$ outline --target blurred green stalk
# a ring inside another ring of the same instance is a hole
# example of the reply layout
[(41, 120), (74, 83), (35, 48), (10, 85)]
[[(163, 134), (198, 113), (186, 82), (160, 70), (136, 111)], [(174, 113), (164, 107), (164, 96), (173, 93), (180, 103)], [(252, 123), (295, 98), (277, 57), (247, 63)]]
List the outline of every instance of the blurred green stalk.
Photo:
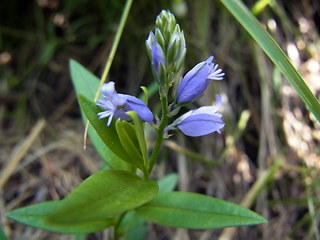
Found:
[(320, 104), (318, 100), (311, 91), (308, 86), (304, 81), (287, 57), (275, 41), (261, 25), (251, 12), (248, 9), (240, 0), (220, 0), (224, 5), (261, 47), (264, 51), (285, 76), (294, 88), (304, 102), (307, 106), (307, 107), (313, 114), (320, 123)]

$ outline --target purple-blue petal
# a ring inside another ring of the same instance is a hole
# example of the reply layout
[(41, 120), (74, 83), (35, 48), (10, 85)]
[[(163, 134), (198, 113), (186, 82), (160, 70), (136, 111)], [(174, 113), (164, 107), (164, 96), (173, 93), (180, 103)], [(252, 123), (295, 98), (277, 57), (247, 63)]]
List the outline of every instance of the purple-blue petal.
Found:
[(188, 136), (195, 137), (206, 135), (212, 133), (221, 129), (225, 126), (225, 123), (217, 116), (206, 114), (196, 114), (188, 117), (179, 123), (177, 127), (186, 135)]
[(127, 120), (131, 119), (131, 117), (125, 113), (127, 112), (122, 109), (119, 109), (115, 111), (113, 117), (114, 119)]
[(143, 101), (133, 96), (122, 94), (125, 95), (127, 98), (127, 105), (125, 106), (123, 110), (125, 111), (129, 111), (131, 110), (135, 111), (140, 118), (144, 121), (150, 123), (152, 122), (154, 117), (153, 116), (152, 112), (150, 110)]
[(164, 66), (165, 64), (165, 58), (163, 50), (162, 51), (161, 47), (158, 42), (155, 41), (152, 48), (152, 54), (151, 52), (152, 59), (152, 63), (154, 66), (156, 71), (159, 72), (160, 64), (161, 62)]
[(192, 69), (188, 72), (179, 84), (177, 90), (177, 103), (187, 102), (192, 101), (206, 90), (211, 80), (207, 79), (213, 67), (213, 65), (212, 61), (213, 57), (211, 56), (205, 61), (198, 64)]

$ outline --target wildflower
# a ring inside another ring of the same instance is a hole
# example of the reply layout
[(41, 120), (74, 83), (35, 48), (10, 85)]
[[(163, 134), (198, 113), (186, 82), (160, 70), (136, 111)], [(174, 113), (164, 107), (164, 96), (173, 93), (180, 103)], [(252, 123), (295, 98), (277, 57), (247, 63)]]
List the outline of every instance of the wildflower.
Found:
[(170, 125), (166, 127), (165, 131), (173, 130), (177, 128), (181, 130), (184, 134), (188, 136), (195, 137), (206, 135), (215, 132), (221, 133), (220, 131), (226, 124), (221, 120), (222, 114), (217, 112), (222, 104), (222, 99), (220, 95), (216, 95), (216, 104), (213, 106), (207, 106), (201, 107), (197, 109), (189, 111), (177, 119)]
[(214, 64), (212, 61), (214, 56), (210, 56), (207, 60), (202, 62), (198, 64), (189, 71), (179, 83), (177, 89), (177, 103), (189, 102), (192, 101), (206, 90), (211, 80), (222, 80), (225, 73), (222, 73), (222, 69), (218, 69), (218, 64)]
[(98, 113), (99, 119), (109, 117), (107, 124), (109, 127), (113, 118), (118, 119), (125, 120), (129, 120), (130, 116), (125, 113), (128, 111), (135, 111), (140, 118), (144, 121), (150, 123), (153, 121), (153, 114), (145, 104), (144, 102), (140, 100), (133, 96), (124, 94), (118, 94), (115, 90), (115, 82), (107, 82), (109, 83), (104, 83), (102, 87), (101, 86), (101, 91), (103, 98), (98, 100), (98, 102), (96, 105), (106, 110), (105, 111)]

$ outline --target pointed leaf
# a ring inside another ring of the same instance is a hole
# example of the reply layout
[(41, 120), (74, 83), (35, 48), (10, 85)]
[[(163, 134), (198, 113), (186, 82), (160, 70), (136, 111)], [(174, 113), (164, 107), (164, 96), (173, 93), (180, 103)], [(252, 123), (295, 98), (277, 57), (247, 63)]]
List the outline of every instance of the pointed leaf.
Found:
[(14, 210), (8, 213), (7, 216), (19, 222), (35, 227), (55, 232), (81, 234), (100, 231), (116, 223), (116, 214), (129, 210), (146, 203), (151, 200), (157, 195), (158, 189), (157, 183), (153, 181), (145, 181), (129, 172), (117, 170), (110, 170), (108, 171), (100, 171), (88, 178), (63, 200), (45, 202)]
[(18, 222), (34, 227), (56, 232), (71, 233), (78, 234), (83, 233), (87, 233), (100, 231), (114, 224), (115, 220), (111, 218), (107, 218), (102, 220), (95, 220), (79, 222), (70, 222), (58, 223), (49, 221), (44, 217), (53, 213), (59, 204), (59, 201), (50, 201), (48, 202), (44, 202), (26, 207), (17, 209), (7, 213), (8, 217)]
[(176, 186), (177, 184), (178, 178), (178, 174), (174, 173), (172, 173), (165, 176), (161, 179), (157, 181), (158, 183), (159, 188), (159, 192), (172, 192)]
[(60, 223), (83, 222), (97, 220), (103, 220), (114, 215), (137, 207), (148, 202), (156, 197), (158, 190), (158, 186), (156, 182), (152, 181), (145, 181), (129, 172), (117, 170), (111, 170), (107, 171), (103, 170), (96, 173), (88, 178), (64, 199), (60, 201), (54, 213), (51, 214), (46, 218), (52, 222)]
[(93, 100), (98, 90), (100, 80), (93, 74), (75, 60), (71, 59), (69, 62), (69, 66), (70, 70), (71, 78), (77, 94), (81, 94), (88, 98), (88, 99)]
[(200, 194), (183, 192), (170, 192), (166, 193), (161, 193), (152, 201), (136, 209), (137, 213), (146, 220), (159, 224), (172, 227), (199, 229), (221, 228), (235, 226), (251, 225), (265, 223), (266, 221), (263, 217), (249, 210), (229, 202), (228, 202)]

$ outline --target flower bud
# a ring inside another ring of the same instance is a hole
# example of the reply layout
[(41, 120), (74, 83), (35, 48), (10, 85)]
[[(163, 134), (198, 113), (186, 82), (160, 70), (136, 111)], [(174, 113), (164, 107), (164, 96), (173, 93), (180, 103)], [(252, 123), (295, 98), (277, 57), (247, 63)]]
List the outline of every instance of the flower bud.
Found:
[(152, 54), (151, 52), (152, 60), (152, 64), (154, 67), (157, 73), (159, 73), (160, 69), (160, 64), (164, 64), (162, 65), (165, 66), (165, 58), (164, 53), (159, 43), (155, 41), (152, 48)]
[(150, 59), (150, 60), (152, 59), (151, 54), (153, 45), (155, 40), (154, 41), (155, 37), (154, 34), (151, 30), (149, 34), (149, 35), (145, 43), (146, 45), (147, 52)]

